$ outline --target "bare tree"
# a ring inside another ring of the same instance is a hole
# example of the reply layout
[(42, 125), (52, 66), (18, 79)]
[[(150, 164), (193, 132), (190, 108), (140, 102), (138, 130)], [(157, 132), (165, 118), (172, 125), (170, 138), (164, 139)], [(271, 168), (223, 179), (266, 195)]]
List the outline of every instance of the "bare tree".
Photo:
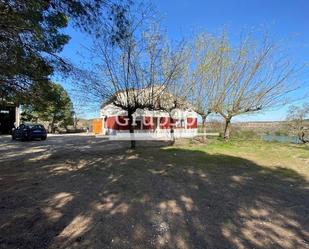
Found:
[(133, 120), (133, 115), (137, 109), (156, 109), (159, 97), (166, 88), (177, 76), (181, 62), (178, 49), (181, 50), (181, 47), (173, 49), (168, 45), (157, 24), (149, 24), (147, 17), (149, 14), (147, 8), (134, 13), (128, 13), (128, 19), (130, 23), (127, 27), (126, 35), (116, 42), (112, 42), (107, 38), (102, 35), (96, 40), (92, 49), (93, 55), (92, 61), (94, 64), (91, 69), (84, 70), (80, 70), (79, 86), (81, 90), (86, 92), (90, 96), (95, 96), (99, 101), (112, 103), (116, 106), (127, 112), (128, 120), (128, 124), (131, 136), (131, 148), (135, 148)]
[(220, 49), (222, 45), (218, 41), (225, 42), (224, 34), (219, 40), (207, 33), (201, 33), (195, 38), (193, 46), (193, 63), (191, 75), (191, 80), (192, 86), (191, 90), (190, 101), (193, 105), (197, 113), (201, 116), (202, 120), (202, 124), (204, 136), (204, 142), (206, 139), (206, 120), (209, 114), (213, 113), (217, 110), (216, 106), (220, 96), (218, 80), (216, 76), (217, 74), (218, 59), (220, 54)]
[[(189, 108), (193, 109), (193, 107), (188, 101), (192, 93), (192, 84), (190, 81), (190, 70), (191, 56), (191, 52), (187, 44), (183, 42), (177, 52), (178, 64), (177, 71), (173, 79), (164, 89), (162, 93), (159, 98), (157, 109), (167, 112), (171, 121), (170, 126), (170, 131), (172, 143), (173, 145), (175, 141), (174, 132), (174, 128), (175, 124), (173, 120), (175, 119), (174, 115), (177, 110), (184, 110)], [(163, 70), (167, 72), (169, 71), (169, 65), (170, 61), (167, 57), (164, 64)]]
[(305, 103), (302, 107), (296, 106), (291, 106), (289, 109), (287, 118), (288, 122), (288, 126), (293, 133), (297, 135), (300, 141), (304, 143), (309, 143), (309, 103)]
[(278, 48), (267, 36), (259, 43), (253, 39), (248, 35), (242, 38), (239, 46), (233, 47), (225, 32), (217, 39), (217, 43), (212, 52), (213, 56), (203, 64), (208, 66), (205, 72), (207, 81), (213, 82), (210, 87), (214, 90), (211, 106), (211, 111), (218, 113), (225, 119), (224, 138), (228, 139), (230, 136), (229, 128), (232, 118), (238, 115), (251, 113), (263, 110), (286, 102), (286, 95), (291, 91), (296, 89), (295, 84), (292, 80), (296, 73), (296, 69), (289, 60), (280, 52)]

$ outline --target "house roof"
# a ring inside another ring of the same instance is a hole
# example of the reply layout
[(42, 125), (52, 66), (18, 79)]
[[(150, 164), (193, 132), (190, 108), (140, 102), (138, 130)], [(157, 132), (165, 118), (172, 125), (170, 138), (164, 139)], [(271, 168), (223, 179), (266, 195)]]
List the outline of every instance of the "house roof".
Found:
[(118, 91), (114, 93), (112, 97), (101, 105), (101, 109), (102, 109), (106, 106), (113, 103), (117, 98), (117, 96), (124, 101), (126, 101), (127, 96), (131, 94), (132, 98), (141, 98), (145, 97), (145, 99), (149, 97), (151, 94), (151, 98), (152, 98), (156, 99), (159, 103), (157, 104), (163, 107), (168, 108), (168, 106), (174, 105), (176, 100), (178, 101), (178, 105), (182, 106), (186, 108), (191, 108), (192, 110), (192, 105), (188, 102), (180, 97), (177, 97), (166, 90), (166, 86), (164, 86), (154, 85), (154, 86), (135, 90), (133, 89)]

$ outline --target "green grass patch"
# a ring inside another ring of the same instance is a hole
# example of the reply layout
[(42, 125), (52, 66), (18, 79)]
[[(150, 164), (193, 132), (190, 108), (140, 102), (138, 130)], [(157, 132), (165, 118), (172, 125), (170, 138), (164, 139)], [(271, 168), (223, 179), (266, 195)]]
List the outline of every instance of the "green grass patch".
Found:
[(256, 164), (268, 168), (278, 168), (282, 176), (291, 176), (297, 173), (309, 178), (309, 145), (303, 145), (273, 142), (267, 142), (259, 139), (253, 140), (233, 139), (229, 141), (224, 141), (219, 138), (208, 139), (207, 144), (193, 143), (182, 144), (177, 146), (169, 147), (162, 150), (163, 155), (168, 158), (170, 163), (177, 164), (178, 166), (191, 164), (199, 168), (208, 167), (214, 169), (237, 166), (238, 167), (247, 166), (251, 164)]

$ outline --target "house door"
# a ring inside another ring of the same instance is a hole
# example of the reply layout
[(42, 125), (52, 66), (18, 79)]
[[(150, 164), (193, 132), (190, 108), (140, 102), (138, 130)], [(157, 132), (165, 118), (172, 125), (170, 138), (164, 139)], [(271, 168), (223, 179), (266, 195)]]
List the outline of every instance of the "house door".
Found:
[(101, 119), (94, 119), (92, 123), (93, 129), (93, 133), (98, 134), (102, 133), (102, 124), (103, 120)]

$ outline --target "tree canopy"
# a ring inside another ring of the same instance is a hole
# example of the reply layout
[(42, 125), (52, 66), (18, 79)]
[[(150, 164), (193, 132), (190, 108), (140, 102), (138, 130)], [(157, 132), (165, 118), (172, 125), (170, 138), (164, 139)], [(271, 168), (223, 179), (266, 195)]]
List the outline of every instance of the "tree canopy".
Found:
[(304, 103), (303, 106), (290, 106), (287, 117), (289, 130), (293, 132), (294, 134), (298, 136), (299, 140), (304, 143), (309, 143), (309, 103)]
[(49, 123), (52, 132), (54, 132), (56, 124), (62, 127), (66, 127), (73, 124), (73, 117), (74, 113), (73, 109), (73, 105), (69, 96), (65, 90), (60, 84), (56, 84), (52, 82), (48, 82), (42, 86), (36, 84), (32, 87), (32, 91), (35, 95), (33, 97), (35, 101), (31, 101), (31, 103), (23, 107), (22, 119), (25, 121), (44, 121)]
[[(117, 2), (101, 0), (68, 0), (64, 1), (58, 0), (52, 0), (48, 1), (44, 0), (0, 0), (0, 7), (0, 98), (8, 100), (9, 99), (16, 101), (20, 97), (24, 97), (27, 90), (31, 87), (34, 82), (47, 82), (50, 76), (58, 65), (64, 66), (66, 65), (62, 59), (57, 55), (69, 41), (70, 37), (63, 32), (63, 28), (67, 27), (69, 20), (77, 27), (86, 32), (93, 33), (103, 26), (99, 23), (106, 22), (113, 24), (113, 40), (120, 36), (123, 31), (123, 27), (125, 24), (125, 11), (121, 1)], [(104, 10), (105, 7), (110, 10)], [(68, 69), (63, 66), (62, 69)]]
[[(140, 5), (134, 12), (129, 13), (126, 29), (121, 31), (122, 36), (111, 38), (103, 34), (99, 38), (95, 37), (93, 47), (88, 50), (93, 54), (86, 68), (81, 68), (77, 70), (76, 79), (79, 83), (78, 92), (98, 102), (108, 102), (127, 112), (130, 133), (134, 134), (134, 128), (132, 125), (134, 112), (138, 109), (154, 109), (158, 108), (158, 99), (164, 90), (178, 79), (183, 70), (184, 56), (184, 47), (182, 43), (172, 46), (167, 40), (160, 28), (158, 23), (154, 19), (151, 12), (148, 7)], [(135, 142), (132, 135), (131, 144), (131, 148), (135, 148)]]
[(273, 42), (266, 34), (260, 42), (253, 38), (250, 33), (243, 37), (237, 46), (233, 45), (225, 31), (219, 38), (213, 37), (203, 37), (202, 49), (197, 62), (197, 69), (194, 73), (198, 80), (198, 84), (195, 85), (195, 93), (194, 100), (199, 108), (196, 110), (202, 115), (213, 112), (218, 113), (224, 118), (225, 122), (224, 138), (229, 139), (229, 126), (232, 118), (238, 115), (252, 113), (274, 107), (276, 105), (283, 105), (286, 101), (286, 95), (297, 88), (295, 85), (295, 76), (298, 69), (287, 56), (283, 56), (277, 43)]

